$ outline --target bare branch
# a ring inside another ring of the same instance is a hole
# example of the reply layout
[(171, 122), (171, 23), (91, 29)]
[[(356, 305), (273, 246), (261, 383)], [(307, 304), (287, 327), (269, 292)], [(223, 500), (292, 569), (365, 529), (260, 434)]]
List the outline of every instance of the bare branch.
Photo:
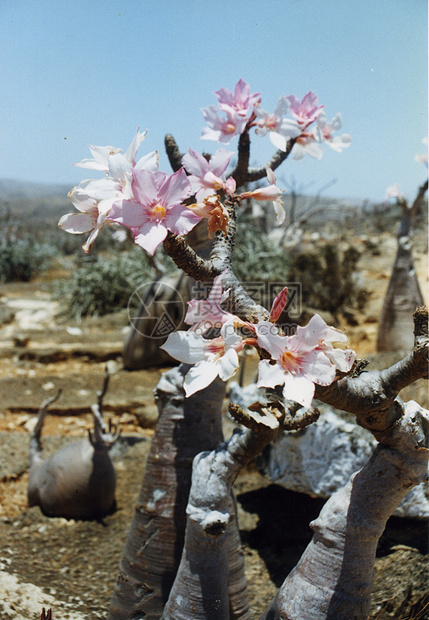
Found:
[(238, 159), (237, 164), (231, 176), (236, 180), (237, 188), (243, 187), (246, 183), (256, 181), (266, 177), (266, 167), (268, 166), (274, 171), (287, 159), (297, 139), (295, 138), (290, 139), (287, 144), (286, 151), (277, 150), (269, 162), (264, 166), (257, 168), (249, 169), (250, 149), (250, 140), (248, 126), (240, 136), (238, 148)]
[(97, 391), (97, 395), (98, 409), (100, 413), (101, 416), (102, 414), (103, 404), (103, 400), (108, 388), (110, 377), (107, 365), (105, 368), (105, 373), (103, 385), (101, 390)]
[(291, 138), (288, 142), (287, 146), (286, 151), (278, 150), (276, 152), (268, 163), (263, 167), (248, 170), (247, 179), (248, 182), (256, 181), (266, 176), (266, 166), (270, 167), (274, 171), (286, 160), (290, 153), (296, 141), (296, 138)]
[(49, 405), (58, 400), (63, 390), (59, 388), (56, 394), (44, 400), (40, 406), (38, 414), (37, 422), (30, 434), (29, 450), (30, 456), (30, 466), (40, 458), (41, 450), (41, 440), (40, 442), (41, 433), (44, 423)]
[(411, 207), (411, 212), (412, 216), (414, 216), (419, 212), (420, 206), (426, 193), (428, 189), (428, 180), (426, 180), (420, 187)]
[(228, 410), (233, 418), (244, 426), (258, 433), (263, 433), (269, 430), (299, 430), (309, 425), (317, 420), (321, 413), (315, 408), (304, 409), (297, 403), (289, 401), (286, 409), (283, 403), (275, 402), (264, 405), (258, 402), (250, 405), (245, 412), (238, 404), (230, 403)]

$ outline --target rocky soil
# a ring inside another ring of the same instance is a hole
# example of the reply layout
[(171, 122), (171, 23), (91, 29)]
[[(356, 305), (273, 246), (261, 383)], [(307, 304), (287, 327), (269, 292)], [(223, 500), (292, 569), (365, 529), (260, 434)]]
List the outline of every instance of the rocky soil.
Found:
[[(153, 391), (163, 369), (128, 372), (122, 368), (121, 350), (128, 319), (125, 311), (99, 319), (87, 319), (78, 324), (57, 316), (58, 306), (52, 299), (49, 282), (51, 274), (32, 283), (1, 285), (0, 385), (0, 616), (6, 620), (39, 619), (43, 606), (52, 608), (54, 620), (89, 620), (105, 618), (116, 577), (118, 563), (133, 513), (156, 420)], [(91, 426), (90, 405), (96, 401), (96, 391), (101, 387), (105, 365), (111, 373), (111, 384), (105, 398), (105, 412), (122, 430), (122, 438), (112, 450), (118, 477), (116, 512), (99, 522), (45, 518), (38, 507), (28, 508), (26, 493), (28, 477), (28, 439), (32, 421), (42, 401), (61, 387), (62, 396), (51, 408), (43, 433), (43, 445), (47, 456), (60, 446), (83, 436)], [(324, 501), (288, 491), (271, 483), (252, 465), (242, 473), (235, 486), (253, 617), (259, 616), (287, 574), (296, 563), (311, 536), (308, 524), (320, 511)], [(379, 545), (372, 605), (372, 619), (429, 619), (428, 562), (428, 523), (407, 519), (391, 518)], [(360, 267), (371, 295), (365, 314), (356, 317), (356, 325), (346, 325), (350, 341), (362, 356), (367, 356), (375, 366), (390, 363), (396, 355), (381, 359), (374, 354), (377, 320), (395, 252), (395, 240), (387, 237), (380, 239), (381, 253), (364, 255)], [(427, 250), (422, 243), (422, 249), (416, 248), (416, 266), (421, 286), (427, 299)], [(421, 382), (405, 390), (402, 396), (428, 406), (427, 386)], [(254, 365), (249, 363), (246, 381), (254, 377)], [(231, 422), (225, 418), (225, 435), (231, 432)]]

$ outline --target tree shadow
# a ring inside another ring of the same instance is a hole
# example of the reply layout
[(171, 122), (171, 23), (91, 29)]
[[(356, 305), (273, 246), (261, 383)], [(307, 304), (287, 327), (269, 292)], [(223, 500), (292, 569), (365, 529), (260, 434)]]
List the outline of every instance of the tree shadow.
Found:
[[(257, 514), (259, 519), (255, 528), (251, 530), (240, 529), (241, 540), (258, 553), (265, 563), (271, 579), (276, 586), (280, 587), (288, 573), (294, 568), (312, 537), (313, 533), (309, 525), (319, 514), (326, 500), (287, 490), (280, 485), (272, 484), (266, 487), (237, 495), (237, 500), (246, 512)], [(388, 521), (384, 532), (379, 541), (376, 557), (383, 557), (393, 552), (395, 546), (403, 545), (417, 549), (423, 554), (428, 554), (428, 521), (396, 517), (391, 517)]]

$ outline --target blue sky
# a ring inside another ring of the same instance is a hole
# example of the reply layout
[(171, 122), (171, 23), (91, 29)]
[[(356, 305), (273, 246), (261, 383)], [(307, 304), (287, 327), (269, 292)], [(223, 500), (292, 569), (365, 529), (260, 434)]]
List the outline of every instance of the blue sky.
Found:
[[(262, 108), (272, 112), (280, 95), (294, 94), (300, 98), (311, 89), (317, 94), (329, 118), (341, 111), (344, 132), (352, 135), (352, 145), (340, 155), (326, 147), (322, 160), (287, 161), (278, 172), (278, 176), (314, 191), (336, 178), (329, 195), (383, 201), (386, 187), (397, 182), (411, 199), (426, 176), (426, 168), (413, 157), (426, 149), (421, 141), (427, 134), (427, 0), (143, 0), (2, 0), (0, 4), (0, 85), (1, 89), (0, 132), (1, 147), (0, 178), (7, 178), (74, 185), (92, 174), (71, 164), (89, 155), (88, 143), (127, 148), (138, 126), (150, 130), (138, 153), (160, 150), (160, 169), (170, 171), (163, 150), (164, 134), (173, 133), (183, 153), (190, 147), (198, 151), (215, 151), (218, 143), (199, 140), (204, 123), (200, 108), (216, 103), (213, 91), (223, 86), (232, 89), (240, 77), (250, 83), (252, 92), (262, 92)], [(274, 150), (268, 138), (252, 137), (252, 163), (263, 164)], [(234, 150), (236, 140), (227, 148)]]

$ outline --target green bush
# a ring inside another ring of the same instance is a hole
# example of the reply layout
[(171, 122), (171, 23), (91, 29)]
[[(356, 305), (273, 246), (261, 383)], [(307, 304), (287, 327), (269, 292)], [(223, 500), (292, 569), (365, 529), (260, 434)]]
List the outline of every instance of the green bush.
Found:
[(264, 232), (263, 232), (250, 221), (243, 221), (244, 218), (238, 222), (236, 239), (232, 262), (233, 269), (239, 280), (244, 283), (251, 281), (258, 282), (283, 282), (287, 280), (288, 264), (288, 258), (285, 249), (273, 243)]
[(0, 282), (6, 282), (19, 281), (28, 282), (42, 271), (47, 268), (51, 260), (55, 253), (55, 249), (50, 245), (46, 243), (42, 243), (26, 237), (20, 238), (8, 237), (0, 242)]
[(288, 277), (289, 281), (300, 282), (302, 287), (302, 298), (305, 305), (320, 310), (327, 310), (335, 317), (345, 308), (355, 308), (362, 310), (367, 301), (368, 295), (360, 280), (357, 265), (361, 253), (355, 248), (350, 246), (343, 250), (339, 249), (337, 244), (329, 243), (304, 250), (293, 256)]
[(70, 280), (58, 285), (55, 296), (62, 301), (65, 314), (77, 319), (87, 315), (103, 315), (127, 307), (129, 298), (134, 290), (140, 285), (153, 279), (153, 271), (144, 252), (139, 247), (134, 247), (130, 250), (112, 255), (97, 255), (81, 258), (77, 267)]

